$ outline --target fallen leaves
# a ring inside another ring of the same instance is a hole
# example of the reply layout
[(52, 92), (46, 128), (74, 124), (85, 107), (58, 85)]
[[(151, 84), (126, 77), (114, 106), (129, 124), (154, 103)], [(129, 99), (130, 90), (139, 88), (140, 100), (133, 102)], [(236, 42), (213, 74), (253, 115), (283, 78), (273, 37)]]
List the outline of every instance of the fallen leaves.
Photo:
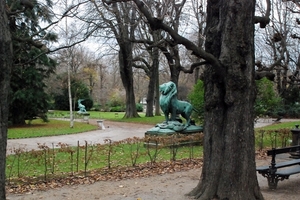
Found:
[[(31, 193), (36, 190), (44, 190), (63, 187), (64, 186), (69, 186), (87, 184), (92, 184), (98, 181), (102, 181), (113, 180), (118, 181), (124, 179), (130, 179), (143, 177), (147, 177), (157, 175), (162, 175), (167, 173), (171, 173), (193, 169), (202, 167), (202, 159), (181, 159), (183, 160), (172, 161), (168, 161), (156, 163), (147, 163), (139, 165), (132, 167), (114, 168), (110, 169), (106, 168), (105, 169), (89, 171), (89, 175), (83, 177), (82, 173), (70, 175), (65, 174), (61, 177), (54, 177), (47, 181), (43, 181), (35, 179), (28, 179), (24, 178), (16, 180), (8, 185), (7, 184), (6, 189), (7, 193)], [(118, 187), (124, 187), (122, 184)]]
[(269, 149), (265, 149), (261, 150), (257, 150), (255, 153), (256, 157), (256, 159), (265, 159), (269, 156), (267, 156), (267, 150)]

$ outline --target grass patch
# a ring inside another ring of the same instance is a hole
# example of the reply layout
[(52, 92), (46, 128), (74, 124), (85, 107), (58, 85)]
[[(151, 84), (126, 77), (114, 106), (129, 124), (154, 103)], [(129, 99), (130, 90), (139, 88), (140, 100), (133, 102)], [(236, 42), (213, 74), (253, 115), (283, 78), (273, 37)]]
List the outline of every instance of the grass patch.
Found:
[[(52, 111), (49, 118), (49, 122), (44, 122), (40, 119), (33, 120), (25, 125), (21, 126), (14, 126), (8, 128), (8, 139), (12, 139), (29, 138), (51, 136), (62, 135), (79, 133), (98, 129), (97, 125), (85, 124), (87, 123), (74, 122), (74, 127), (70, 129), (70, 124), (69, 120), (58, 120), (54, 118), (68, 119), (69, 115), (68, 116), (69, 112), (65, 111)], [(111, 112), (104, 112), (90, 111), (90, 119), (103, 119), (113, 121), (134, 123), (147, 124), (153, 124), (153, 126), (164, 121), (164, 117), (162, 116), (149, 117), (145, 117), (145, 113), (140, 113), (141, 117), (125, 119), (123, 117), (125, 113), (118, 113), (118, 116), (115, 116), (115, 113)], [(75, 119), (82, 119), (82, 117), (76, 114)]]
[(61, 148), (57, 149), (53, 147), (40, 146), (41, 150), (34, 150), (27, 152), (23, 152), (19, 150), (15, 152), (16, 154), (7, 156), (6, 163), (7, 161), (6, 175), (8, 180), (25, 177), (42, 177), (46, 180), (51, 177), (67, 174), (72, 174), (80, 172), (85, 174), (94, 169), (108, 169), (128, 167), (132, 167), (147, 163), (157, 163), (172, 160), (189, 159), (202, 158), (203, 148), (202, 146), (185, 146), (176, 148), (176, 155), (174, 155), (174, 149), (165, 147), (166, 148), (150, 148), (144, 147), (144, 143), (139, 140), (125, 140), (121, 142), (103, 144), (87, 145), (75, 147), (69, 147), (62, 144)]
[(255, 130), (255, 143), (256, 149), (263, 150), (261, 149), (277, 148), (289, 146), (291, 145), (292, 138), (292, 134), (291, 129), (295, 129), (295, 125), (299, 125), (300, 121), (291, 121), (293, 122), (289, 122), (275, 123), (268, 126), (257, 128)]
[[(92, 111), (88, 111), (89, 115), (90, 114), (89, 118), (92, 119), (103, 119), (113, 121), (123, 122), (136, 123), (151, 124), (155, 125), (155, 124), (163, 122), (165, 119), (163, 115), (159, 116), (149, 117), (145, 117), (145, 113), (141, 112), (142, 113), (138, 113), (140, 117), (134, 118), (130, 118), (128, 119), (124, 118), (125, 114), (125, 112), (108, 112)], [(48, 117), (51, 118), (69, 118), (70, 115), (68, 111), (50, 111), (52, 112), (48, 112)], [(76, 113), (78, 112), (74, 112), (76, 120), (77, 119), (82, 118), (81, 116)]]
[(272, 130), (287, 129), (294, 129), (295, 127), (295, 125), (300, 125), (300, 121), (294, 121), (290, 122), (286, 122), (276, 123), (266, 126), (258, 128), (255, 129), (257, 130)]
[(70, 129), (70, 122), (61, 120), (50, 119), (49, 122), (43, 122), (42, 120), (38, 119), (37, 120), (33, 120), (30, 124), (28, 124), (21, 126), (12, 127), (8, 128), (8, 139), (27, 138), (40, 137), (49, 136), (62, 135), (78, 133), (94, 130), (98, 128), (96, 125), (86, 124), (87, 123), (74, 122), (74, 127)]

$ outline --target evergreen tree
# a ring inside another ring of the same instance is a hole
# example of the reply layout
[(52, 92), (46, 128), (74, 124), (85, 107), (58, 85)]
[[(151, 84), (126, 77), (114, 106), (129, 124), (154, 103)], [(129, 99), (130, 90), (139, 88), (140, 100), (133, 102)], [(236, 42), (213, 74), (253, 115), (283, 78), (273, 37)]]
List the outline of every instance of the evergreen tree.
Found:
[(31, 120), (37, 116), (39, 116), (45, 119), (45, 114), (48, 109), (48, 97), (44, 90), (46, 87), (44, 79), (54, 72), (55, 65), (55, 61), (45, 54), (49, 51), (45, 45), (50, 42), (54, 42), (58, 39), (55, 34), (48, 32), (40, 26), (40, 22), (51, 22), (52, 15), (49, 9), (52, 7), (52, 0), (46, 0), (45, 4), (39, 3), (36, 1), (25, 1), (9, 0), (7, 3), (9, 18), (10, 31), (12, 35), (13, 43), (13, 49), (14, 53), (12, 74), (10, 100), (10, 109), (9, 120), (14, 124), (24, 124), (26, 119)]
[[(72, 77), (71, 84), (71, 91), (72, 97), (74, 104), (74, 110), (78, 110), (78, 99), (84, 99), (83, 103), (81, 104), (85, 104), (86, 110), (90, 110), (93, 106), (93, 101), (90, 96), (89, 93), (89, 89), (84, 82), (79, 79)], [(69, 105), (68, 92), (67, 81), (65, 78), (63, 81), (62, 87), (62, 91), (59, 93), (53, 94), (54, 101), (54, 105), (55, 109), (62, 110), (69, 110)]]

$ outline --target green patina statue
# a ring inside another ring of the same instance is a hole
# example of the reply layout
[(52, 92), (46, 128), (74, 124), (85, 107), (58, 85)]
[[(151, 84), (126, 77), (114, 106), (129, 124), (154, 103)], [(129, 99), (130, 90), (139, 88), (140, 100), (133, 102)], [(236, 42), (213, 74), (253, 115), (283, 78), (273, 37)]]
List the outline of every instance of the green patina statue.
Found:
[(86, 113), (87, 112), (85, 108), (85, 107), (81, 102), (85, 100), (83, 99), (79, 99), (78, 102), (78, 106), (79, 110), (78, 113)]
[[(197, 126), (191, 119), (191, 115), (193, 110), (195, 110), (191, 104), (185, 101), (178, 100), (177, 95), (177, 91), (176, 84), (170, 81), (159, 86), (159, 90), (161, 94), (159, 102), (161, 109), (163, 112), (165, 117), (165, 121), (156, 125), (156, 126), (152, 128), (145, 133), (145, 136), (149, 137), (154, 136), (163, 136), (174, 135), (177, 137), (182, 137), (178, 135), (185, 134), (183, 135), (189, 134), (188, 135), (197, 133), (201, 133), (203, 130), (203, 126)], [(200, 141), (190, 141), (188, 140), (180, 142), (180, 145), (182, 145), (198, 143)], [(153, 146), (157, 145), (157, 142), (150, 142), (153, 140), (148, 140), (151, 141), (144, 145)], [(186, 124), (182, 123), (182, 121), (179, 117), (180, 114), (186, 121)]]
[[(186, 128), (191, 125), (191, 116), (193, 109), (192, 105), (188, 102), (184, 101), (181, 101), (177, 99), (177, 90), (176, 86), (174, 82), (170, 81), (159, 86), (159, 90), (161, 94), (159, 102), (160, 102), (160, 106), (164, 114), (166, 121), (167, 125), (169, 121), (177, 121), (177, 115), (180, 115), (179, 114), (186, 120), (186, 124), (184, 128)], [(170, 118), (169, 114), (171, 114)]]
[[(201, 144), (201, 140), (193, 137), (184, 138), (181, 136), (185, 135), (189, 135), (194, 136), (199, 133), (203, 132), (203, 126), (197, 126), (191, 119), (191, 115), (193, 110), (195, 110), (191, 104), (185, 101), (181, 101), (177, 99), (177, 89), (175, 83), (170, 81), (159, 86), (159, 90), (161, 94), (159, 101), (160, 107), (164, 114), (166, 120), (162, 123), (158, 124), (154, 127), (145, 132), (145, 136), (149, 138), (147, 142), (143, 145), (157, 147), (157, 145), (169, 146), (178, 145), (192, 145)], [(167, 137), (162, 143), (154, 139), (157, 136), (172, 136), (173, 140)], [(186, 121), (185, 125), (182, 120), (178, 117), (179, 113)], [(180, 138), (180, 141), (177, 141), (175, 145), (173, 138)]]

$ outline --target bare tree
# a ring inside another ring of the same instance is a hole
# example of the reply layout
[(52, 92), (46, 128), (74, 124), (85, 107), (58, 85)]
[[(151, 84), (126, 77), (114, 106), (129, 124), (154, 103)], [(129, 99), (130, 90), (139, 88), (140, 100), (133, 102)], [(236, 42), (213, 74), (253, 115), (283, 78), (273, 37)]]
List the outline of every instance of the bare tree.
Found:
[[(160, 43), (163, 39), (162, 35), (160, 30), (151, 31), (149, 24), (144, 21), (146, 20), (141, 20), (137, 27), (136, 36), (133, 42), (139, 47), (138, 51), (143, 50), (139, 53), (136, 53), (134, 57), (134, 67), (143, 69), (146, 74), (149, 78), (148, 88), (146, 100), (147, 104), (146, 109), (146, 117), (153, 117), (153, 107), (155, 101), (155, 115), (158, 116), (160, 115), (160, 107), (158, 103), (159, 101), (159, 88), (158, 90), (159, 84), (159, 58), (160, 56), (159, 51), (159, 47)], [(147, 6), (153, 8), (154, 12), (160, 13), (160, 5), (156, 2), (151, 1), (147, 1)], [(149, 56), (146, 58), (145, 53)]]
[[(113, 36), (118, 45), (119, 64), (119, 68), (122, 82), (126, 92), (126, 105), (125, 118), (135, 117), (139, 117), (139, 116), (136, 110), (133, 77), (133, 69), (132, 71), (133, 63), (133, 57), (132, 53), (133, 49), (133, 45), (131, 41), (134, 39), (134, 32), (137, 25), (137, 21), (135, 8), (132, 3), (114, 3), (110, 5), (105, 5), (100, 1), (91, 1), (92, 8), (93, 12), (89, 12), (89, 14), (84, 17), (80, 17), (88, 24), (90, 30), (97, 30), (98, 36), (103, 36), (108, 39)], [(102, 34), (103, 30), (106, 30), (105, 34)]]
[[(156, 86), (156, 90), (155, 97), (158, 98), (159, 94), (158, 87), (159, 81), (157, 80), (158, 76), (158, 68), (160, 63), (158, 59), (159, 54), (158, 49), (162, 53), (167, 61), (169, 68), (169, 75), (167, 79), (168, 81), (171, 80), (177, 84), (179, 80), (179, 76), (181, 71), (188, 73), (193, 73), (193, 68), (186, 69), (182, 64), (181, 57), (182, 52), (183, 48), (181, 48), (176, 44), (173, 43), (172, 39), (169, 34), (160, 30), (150, 30), (150, 27), (146, 19), (143, 20), (144, 23), (140, 23), (141, 28), (139, 29), (142, 34), (139, 34), (134, 42), (144, 44), (149, 53), (151, 58), (152, 64), (146, 63), (147, 62), (142, 56), (138, 56), (134, 58), (135, 61), (139, 61), (139, 65), (135, 63), (135, 67), (143, 68), (150, 79), (149, 84), (147, 98), (147, 105), (146, 116), (152, 116), (153, 98), (153, 87)], [(188, 12), (184, 13), (183, 10), (186, 0), (178, 3), (178, 1), (144, 1), (151, 13), (161, 19), (166, 21), (168, 25), (178, 32), (183, 32), (180, 30), (180, 26), (183, 22), (185, 24), (192, 23)], [(158, 103), (155, 105), (157, 106), (156, 111), (160, 111), (159, 110)], [(158, 102), (158, 99), (155, 100)], [(156, 112), (157, 116), (158, 112)]]
[[(280, 95), (284, 95), (288, 86), (288, 74), (291, 68), (290, 66), (292, 45), (291, 41), (292, 39), (290, 36), (294, 29), (291, 23), (293, 21), (293, 17), (287, 8), (285, 3), (280, 2), (282, 1), (272, 1), (273, 12), (273, 17), (271, 18), (272, 26), (266, 27), (265, 31), (266, 32), (262, 33), (258, 31), (257, 46), (260, 46), (257, 48), (257, 59), (256, 63), (257, 71), (257, 79), (259, 79), (261, 74), (264, 73), (271, 72), (267, 77), (272, 80), (276, 82), (277, 86), (277, 90)], [(261, 10), (264, 8), (260, 8)]]
[[(197, 25), (197, 29), (195, 30), (196, 36), (199, 48), (204, 46), (204, 39), (205, 39), (204, 35), (204, 31), (206, 20), (206, 4), (204, 0), (201, 1), (197, 0), (192, 0), (191, 3), (192, 5), (192, 9), (196, 19)], [(191, 65), (191, 69), (188, 71), (194, 71), (195, 82), (196, 84), (199, 78), (200, 80), (200, 66), (202, 66), (201, 62), (203, 61), (203, 60), (193, 56), (193, 61), (194, 64)], [(187, 70), (183, 69), (184, 73), (188, 73)], [(202, 69), (201, 74), (203, 74), (203, 70)]]

